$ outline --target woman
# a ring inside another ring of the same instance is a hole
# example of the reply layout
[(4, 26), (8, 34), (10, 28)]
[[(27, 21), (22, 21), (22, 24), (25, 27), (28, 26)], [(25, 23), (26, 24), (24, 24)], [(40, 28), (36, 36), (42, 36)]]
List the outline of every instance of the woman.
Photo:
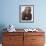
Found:
[(22, 13), (22, 20), (31, 20), (32, 19), (31, 8), (32, 7), (25, 7), (25, 9)]

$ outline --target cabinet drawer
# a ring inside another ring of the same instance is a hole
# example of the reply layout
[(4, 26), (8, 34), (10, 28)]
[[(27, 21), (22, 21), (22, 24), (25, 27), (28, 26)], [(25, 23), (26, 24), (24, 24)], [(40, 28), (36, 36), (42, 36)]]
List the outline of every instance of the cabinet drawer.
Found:
[(32, 44), (32, 46), (44, 46), (44, 44)]
[(2, 46), (15, 46), (15, 44), (6, 43), (4, 44), (3, 42)]
[(24, 36), (24, 46), (31, 46), (32, 42), (32, 37), (28, 36)]
[(44, 42), (44, 36), (32, 36), (32, 43), (35, 44), (43, 44)]
[(32, 36), (30, 35), (35, 36), (44, 36), (44, 32), (26, 32), (25, 31), (24, 36)]
[(3, 44), (3, 46), (23, 46), (23, 44)]
[(23, 32), (4, 32), (3, 35), (6, 36), (23, 36)]
[(19, 40), (19, 42), (23, 41), (23, 36), (4, 36), (3, 39), (3, 43), (11, 43), (18, 42)]

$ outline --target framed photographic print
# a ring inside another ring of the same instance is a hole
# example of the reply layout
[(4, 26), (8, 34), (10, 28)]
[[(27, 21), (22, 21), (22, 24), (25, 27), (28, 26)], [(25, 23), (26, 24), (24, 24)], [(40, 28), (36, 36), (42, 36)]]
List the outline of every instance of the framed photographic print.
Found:
[(35, 22), (34, 21), (34, 5), (20, 5), (19, 8), (19, 21), (23, 23)]

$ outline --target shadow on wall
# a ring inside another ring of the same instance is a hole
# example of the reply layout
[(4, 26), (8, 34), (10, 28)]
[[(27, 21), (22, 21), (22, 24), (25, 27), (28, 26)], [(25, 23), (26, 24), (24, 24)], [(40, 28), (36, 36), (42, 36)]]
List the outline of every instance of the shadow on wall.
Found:
[(7, 31), (3, 29), (7, 27), (3, 24), (0, 24), (0, 43), (2, 43), (2, 40), (3, 32)]

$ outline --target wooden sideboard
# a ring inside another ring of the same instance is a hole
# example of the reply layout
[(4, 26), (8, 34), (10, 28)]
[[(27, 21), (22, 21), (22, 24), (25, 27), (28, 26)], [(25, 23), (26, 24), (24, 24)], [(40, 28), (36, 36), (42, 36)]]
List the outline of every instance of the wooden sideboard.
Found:
[(44, 40), (45, 42), (44, 38), (45, 39), (44, 35), (45, 37), (44, 33), (45, 34), (44, 32), (3, 32), (3, 40), (2, 45), (5, 46), (44, 46)]

